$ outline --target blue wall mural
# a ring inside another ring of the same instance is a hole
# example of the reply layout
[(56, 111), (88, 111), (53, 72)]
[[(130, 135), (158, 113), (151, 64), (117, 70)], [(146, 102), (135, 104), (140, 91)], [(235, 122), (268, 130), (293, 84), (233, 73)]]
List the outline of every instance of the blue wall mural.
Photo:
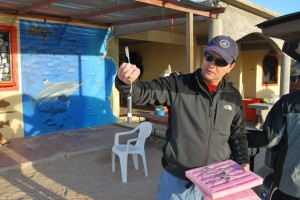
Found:
[(25, 20), (21, 20), (20, 27), (20, 41), (21, 67), (23, 99), (24, 136), (30, 136), (52, 132), (109, 124), (117, 121), (117, 118), (113, 115), (110, 101), (113, 83), (116, 73), (116, 63), (110, 58), (105, 58), (107, 42), (111, 35), (110, 29), (95, 28), (63, 24)]

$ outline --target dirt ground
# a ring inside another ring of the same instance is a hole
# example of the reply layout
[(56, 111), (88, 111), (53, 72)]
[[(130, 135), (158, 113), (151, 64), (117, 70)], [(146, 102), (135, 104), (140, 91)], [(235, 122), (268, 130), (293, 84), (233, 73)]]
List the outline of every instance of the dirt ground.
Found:
[(144, 171), (141, 159), (139, 161), (139, 170), (134, 170), (132, 159), (128, 161), (128, 183), (122, 183), (119, 161), (117, 160), (115, 174), (111, 169), (111, 149), (86, 153), (70, 157), (56, 159), (36, 164), (21, 170), (12, 170), (0, 173), (0, 200), (5, 199), (9, 200), (20, 199), (24, 200), (31, 199), (37, 200), (50, 199), (60, 200), (65, 199), (88, 200), (92, 199), (101, 200), (116, 200), (122, 199), (126, 200), (143, 199), (151, 200), (156, 198), (160, 175), (162, 168), (160, 163), (161, 153), (161, 144), (159, 142), (146, 145), (146, 152), (149, 176), (145, 177)]
[[(134, 169), (131, 157), (128, 163), (128, 183), (122, 183), (119, 161), (117, 160), (115, 174), (111, 170), (111, 145), (113, 142), (114, 134), (109, 133), (125, 130), (116, 126), (107, 126), (98, 128), (83, 130), (76, 132), (62, 134), (57, 134), (42, 136), (43, 140), (39, 140), (40, 137), (36, 137), (22, 140), (14, 141), (9, 145), (4, 147), (1, 151), (0, 163), (2, 158), (9, 158), (9, 161), (16, 159), (25, 160), (29, 158), (28, 154), (33, 155), (40, 152), (42, 156), (47, 152), (51, 151), (51, 158), (27, 164), (20, 168), (13, 168), (9, 170), (0, 170), (0, 200), (26, 200), (30, 199), (35, 200), (61, 200), (65, 199), (70, 200), (115, 200), (119, 199), (130, 200), (138, 200), (142, 199), (151, 200), (155, 200), (157, 195), (157, 190), (162, 169), (161, 162), (161, 147), (164, 141), (160, 140), (154, 142), (151, 136), (151, 143), (146, 143), (146, 152), (148, 171), (149, 176), (145, 177), (144, 171), (141, 159), (139, 161), (139, 170)], [(260, 154), (256, 157), (255, 172), (262, 166), (264, 159), (264, 153), (262, 149)], [(53, 148), (60, 148), (64, 153), (53, 156)], [(22, 145), (26, 147), (21, 151), (17, 151), (17, 147)], [(259, 188), (257, 194), (261, 194), (261, 188)], [(70, 148), (76, 152), (69, 152)], [(1, 164), (5, 163), (3, 159)]]

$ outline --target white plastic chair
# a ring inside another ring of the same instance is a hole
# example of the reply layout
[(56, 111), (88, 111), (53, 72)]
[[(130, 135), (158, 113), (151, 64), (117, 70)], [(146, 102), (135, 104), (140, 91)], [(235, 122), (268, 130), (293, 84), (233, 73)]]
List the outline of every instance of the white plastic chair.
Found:
[[(115, 172), (115, 155), (117, 154), (119, 157), (121, 168), (122, 182), (126, 183), (127, 181), (127, 166), (128, 154), (132, 154), (135, 169), (138, 169), (138, 155), (141, 155), (143, 162), (145, 172), (145, 176), (148, 176), (146, 160), (145, 151), (144, 147), (145, 141), (150, 135), (152, 131), (152, 124), (149, 122), (141, 122), (137, 127), (130, 131), (124, 132), (120, 132), (115, 134), (114, 145), (112, 148), (112, 171)], [(127, 144), (120, 144), (119, 138), (123, 135), (127, 135), (132, 134), (138, 131), (139, 129), (139, 133), (137, 138), (127, 140)], [(136, 142), (135, 145), (131, 143)]]

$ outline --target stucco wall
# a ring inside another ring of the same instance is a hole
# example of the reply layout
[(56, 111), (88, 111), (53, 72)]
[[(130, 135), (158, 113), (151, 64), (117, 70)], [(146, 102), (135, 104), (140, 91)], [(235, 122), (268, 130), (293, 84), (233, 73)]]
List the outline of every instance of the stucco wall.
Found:
[[(241, 56), (239, 56), (237, 60), (236, 61), (235, 67), (232, 69), (228, 76), (228, 81), (232, 83), (235, 88), (236, 88), (240, 91), (241, 91), (240, 84), (241, 77), (242, 73), (241, 71), (242, 63)], [(238, 53), (240, 54), (240, 52)]]
[[(239, 54), (239, 58), (238, 67), (241, 67), (241, 71), (242, 75), (240, 80), (238, 80), (237, 69), (234, 70), (231, 74), (235, 73), (235, 76), (229, 76), (235, 80), (233, 80), (235, 87), (239, 88), (240, 92), (244, 95), (245, 98), (250, 97), (258, 97), (262, 98), (266, 97), (271, 98), (275, 96), (279, 95), (279, 84), (267, 87), (262, 85), (262, 70), (261, 63), (264, 56), (268, 50), (256, 50), (254, 51), (241, 51)], [(261, 33), (261, 31), (256, 25), (268, 19), (265, 18), (255, 14), (222, 2), (222, 6), (226, 6), (225, 13), (220, 15), (218, 19), (222, 21), (223, 31), (223, 35), (230, 35), (233, 39), (238, 40), (252, 33)], [(279, 49), (274, 43), (274, 48)], [(280, 54), (277, 59), (281, 60)], [(278, 73), (278, 77), (280, 77), (280, 70)], [(280, 41), (278, 44), (280, 45)]]
[(257, 50), (255, 51), (243, 51), (242, 54), (244, 65), (242, 66), (243, 80), (243, 87), (245, 92), (244, 93), (245, 98), (255, 97), (260, 98), (272, 98), (279, 95), (280, 72), (280, 62), (279, 60), (278, 73), (278, 84), (272, 85), (264, 85), (262, 84), (263, 74), (262, 62), (264, 57), (268, 54), (268, 50)]
[(12, 91), (8, 88), (1, 87), (0, 97), (1, 103), (1, 123), (0, 132), (4, 134), (7, 138), (16, 138), (26, 136), (30, 136), (73, 129), (77, 129), (108, 124), (118, 121), (117, 117), (113, 114), (111, 101), (113, 97), (112, 90), (114, 78), (116, 74), (116, 61), (114, 60), (118, 54), (118, 46), (113, 48), (108, 48), (108, 41), (111, 36), (111, 30), (107, 27), (93, 26), (89, 26), (81, 24), (73, 24), (57, 22), (49, 20), (45, 21), (31, 18), (16, 18), (10, 15), (4, 16), (0, 15), (0, 25), (4, 26), (11, 25), (17, 27), (18, 33), (17, 39), (11, 42), (18, 44), (17, 56), (18, 62), (18, 83), (19, 87)]
[(222, 20), (223, 30), (223, 34), (228, 35), (230, 35), (233, 39), (238, 40), (247, 35), (251, 33), (260, 32), (262, 31), (260, 29), (256, 27), (256, 25), (266, 20), (266, 18), (261, 17), (254, 14), (241, 9), (225, 3), (221, 5), (227, 6), (224, 13), (219, 15), (219, 19)]
[[(17, 82), (17, 89), (11, 90), (8, 88), (1, 88), (0, 95), (0, 100), (4, 105), (0, 107), (0, 123), (6, 124), (1, 126), (0, 131), (5, 137), (10, 138), (16, 138), (23, 137), (23, 124), (24, 126), (23, 120), (22, 97), (20, 88), (22, 87), (21, 76), (20, 74), (21, 70), (20, 61), (20, 57), (17, 56), (17, 70), (18, 74), (16, 82)], [(0, 25), (7, 26), (12, 26), (16, 27), (17, 32), (17, 36), (19, 36), (19, 21), (17, 17), (13, 17), (9, 15), (0, 15)], [(19, 52), (19, 44), (17, 46)]]
[[(173, 71), (185, 73), (187, 71), (186, 66), (186, 47), (185, 45), (156, 42), (150, 42), (152, 43), (147, 43), (134, 45), (130, 45), (130, 51), (137, 52), (142, 56), (144, 72), (140, 80), (149, 81), (160, 76), (164, 71), (170, 65)], [(201, 47), (196, 45), (195, 50), (195, 63), (194, 70), (200, 66), (201, 58)]]
[[(278, 73), (277, 71), (278, 77), (277, 75), (278, 80), (276, 84), (268, 85), (264, 85), (262, 84), (263, 80), (263, 65), (262, 63), (264, 58), (268, 53), (268, 51), (258, 51), (257, 54), (257, 61), (258, 59), (257, 65), (256, 78), (257, 76), (256, 85), (257, 85), (256, 92), (256, 97), (263, 98), (268, 98), (270, 99), (278, 97), (280, 94), (279, 87), (280, 83), (280, 79), (281, 63), (280, 59), (278, 59), (278, 65), (279, 63), (278, 69)], [(280, 56), (276, 55), (277, 58), (280, 58), (278, 57)]]
[[(160, 75), (166, 67), (171, 64), (173, 70), (181, 71), (185, 71), (185, 61), (186, 53), (184, 36), (174, 35), (171, 37), (170, 33), (159, 31), (147, 31), (149, 32), (137, 33), (124, 36), (129, 38), (154, 42), (155, 41), (161, 43), (150, 43), (138, 46), (136, 46), (143, 56), (143, 61), (145, 70), (143, 80), (150, 80)], [(231, 36), (236, 41), (252, 33), (261, 33), (261, 31), (256, 25), (277, 14), (262, 8), (256, 7), (247, 1), (239, 1), (237, 2), (243, 6), (238, 7), (234, 5), (236, 2), (227, 1), (223, 2), (219, 2), (222, 7), (226, 7), (225, 12), (219, 15), (214, 27), (218, 29), (217, 31), (211, 29), (211, 35), (217, 33)], [(257, 62), (262, 62), (262, 56), (260, 56), (261, 51), (256, 52), (256, 53), (240, 51), (236, 64), (236, 66), (229, 75), (229, 81), (246, 97), (251, 97), (270, 96), (271, 93), (277, 95), (279, 90), (279, 85), (275, 86), (269, 86), (268, 89), (272, 92), (267, 92), (266, 88), (262, 87), (261, 84), (262, 70), (258, 69), (262, 67)], [(201, 67), (201, 63), (203, 48), (204, 46), (195, 46), (195, 68)], [(281, 48), (272, 42), (276, 50)], [(279, 60), (281, 60), (282, 55), (279, 54)], [(183, 47), (175, 46), (175, 44), (181, 45)], [(208, 19), (208, 24), (212, 24), (211, 23)], [(158, 54), (157, 49), (161, 50)], [(159, 59), (159, 63), (155, 61)], [(255, 77), (259, 75), (259, 79)], [(250, 71), (251, 67), (254, 69)], [(230, 2), (228, 4), (224, 2)]]
[(259, 54), (259, 52), (255, 51), (245, 51), (240, 55), (243, 57), (243, 61), (244, 63), (242, 67), (242, 71), (243, 75), (242, 83), (244, 92), (244, 96), (245, 98), (256, 97), (256, 93), (257, 85), (256, 86), (257, 79), (256, 77), (258, 72), (257, 71), (257, 60), (259, 59), (252, 59), (257, 57)]

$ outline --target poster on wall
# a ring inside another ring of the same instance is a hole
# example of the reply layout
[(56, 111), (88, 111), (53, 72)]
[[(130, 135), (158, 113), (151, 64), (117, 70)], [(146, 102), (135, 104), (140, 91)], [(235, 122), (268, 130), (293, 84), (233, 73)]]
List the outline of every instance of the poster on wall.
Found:
[(12, 76), (11, 71), (12, 73), (11, 66), (11, 61), (10, 54), (11, 56), (10, 45), (10, 32), (2, 31), (0, 31), (0, 82), (11, 82), (12, 80)]
[(105, 57), (107, 49), (107, 44), (112, 34), (109, 29), (79, 26), (27, 20), (21, 20), (20, 27), (20, 41), (22, 76), (22, 81), (24, 129), (24, 136), (30, 136), (47, 133), (110, 124), (117, 121), (117, 118), (113, 115), (111, 103), (111, 98), (113, 82), (116, 74), (116, 65), (112, 58)]

